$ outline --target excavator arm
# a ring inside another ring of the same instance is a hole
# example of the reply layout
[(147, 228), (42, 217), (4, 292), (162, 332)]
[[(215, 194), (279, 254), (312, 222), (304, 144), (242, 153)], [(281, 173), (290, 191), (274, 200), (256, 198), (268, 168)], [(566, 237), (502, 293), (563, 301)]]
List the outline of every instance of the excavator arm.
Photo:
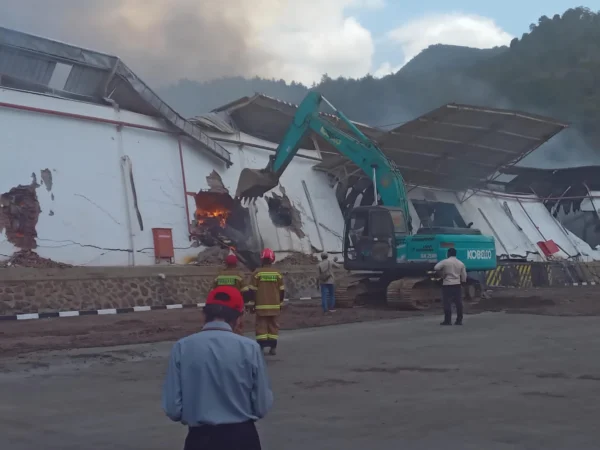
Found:
[[(271, 156), (266, 168), (262, 169), (244, 169), (240, 176), (236, 196), (243, 198), (255, 198), (261, 196), (278, 185), (281, 176), (298, 151), (303, 140), (311, 131), (319, 135), (360, 168), (371, 179), (383, 205), (402, 208), (405, 218), (410, 218), (404, 180), (394, 163), (340, 111), (335, 108), (322, 96), (316, 92), (310, 92), (301, 103), (275, 154)], [(319, 113), (319, 108), (324, 100), (334, 111), (336, 116), (349, 128), (350, 132), (341, 130), (324, 116)]]

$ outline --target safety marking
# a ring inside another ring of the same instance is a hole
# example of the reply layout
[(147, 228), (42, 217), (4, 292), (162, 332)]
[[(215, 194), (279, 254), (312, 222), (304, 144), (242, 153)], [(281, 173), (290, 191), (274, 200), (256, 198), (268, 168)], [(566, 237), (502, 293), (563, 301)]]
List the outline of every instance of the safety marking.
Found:
[[(167, 311), (172, 310), (199, 308), (203, 308), (206, 303), (198, 303), (196, 304), (178, 304), (150, 306), (137, 306), (128, 308), (106, 309), (93, 310), (71, 311), (50, 312), (40, 313), (28, 313), (0, 316), (0, 321), (23, 321), (54, 318), (79, 317), (86, 316), (113, 315), (140, 312), (163, 310)], [(306, 300), (311, 299), (310, 297), (302, 297), (297, 300)], [(285, 299), (284, 303), (290, 302), (290, 299)]]
[(519, 287), (526, 288), (532, 287), (531, 269), (531, 265), (527, 264), (528, 265), (520, 265), (516, 266), (519, 274)]
[(486, 277), (486, 284), (489, 286), (499, 286), (501, 281), (505, 266), (499, 266), (495, 269), (487, 272)]

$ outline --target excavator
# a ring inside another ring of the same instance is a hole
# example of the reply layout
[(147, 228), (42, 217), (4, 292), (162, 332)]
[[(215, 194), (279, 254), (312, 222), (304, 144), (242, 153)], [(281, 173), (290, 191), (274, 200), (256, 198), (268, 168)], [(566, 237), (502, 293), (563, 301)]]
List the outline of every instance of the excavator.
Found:
[[(466, 300), (476, 302), (482, 294), (481, 282), (471, 274), (495, 269), (497, 264), (494, 237), (481, 234), (480, 230), (470, 228), (422, 227), (414, 232), (409, 209), (409, 201), (403, 177), (394, 162), (386, 157), (382, 150), (353, 124), (344, 114), (317, 92), (310, 92), (298, 107), (292, 121), (275, 153), (263, 169), (244, 168), (240, 174), (236, 196), (244, 200), (254, 201), (278, 185), (281, 176), (298, 151), (301, 143), (308, 133), (314, 132), (334, 147), (372, 179), (375, 196), (375, 205), (355, 207), (346, 213), (343, 246), (344, 267), (348, 272), (347, 278), (340, 279), (336, 286), (336, 299), (341, 304), (362, 304), (380, 300), (395, 308), (413, 310), (426, 309), (439, 299), (441, 280), (434, 275), (433, 268), (437, 262), (445, 258), (449, 248), (455, 248), (459, 259), (465, 263), (469, 279), (464, 287)], [(348, 130), (342, 130), (319, 111), (324, 101)]]

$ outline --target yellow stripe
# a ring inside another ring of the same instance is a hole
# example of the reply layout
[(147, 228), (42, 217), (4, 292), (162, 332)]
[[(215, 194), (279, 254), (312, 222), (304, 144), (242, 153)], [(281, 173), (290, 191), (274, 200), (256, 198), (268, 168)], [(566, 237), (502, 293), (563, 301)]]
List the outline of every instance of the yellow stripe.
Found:
[(267, 335), (269, 336), (269, 339), (276, 340), (278, 339), (278, 335), (272, 334)]
[(533, 283), (532, 284), (531, 269), (531, 265), (526, 265), (524, 271), (524, 277), (525, 277), (524, 281), (525, 287), (531, 287)]
[(246, 286), (244, 287), (239, 291), (244, 292), (245, 292), (249, 290), (251, 288), (247, 286)]
[(248, 289), (250, 290), (254, 290), (255, 291), (259, 289), (255, 286), (250, 285), (249, 287), (248, 285)]
[(280, 288), (280, 290), (285, 290), (285, 286), (282, 285)]
[(257, 305), (255, 308), (258, 310), (270, 310), (279, 309), (282, 307), (279, 305)]
[(269, 339), (269, 335), (268, 334), (264, 334), (262, 335), (258, 335), (254, 338), (257, 340), (267, 340)]

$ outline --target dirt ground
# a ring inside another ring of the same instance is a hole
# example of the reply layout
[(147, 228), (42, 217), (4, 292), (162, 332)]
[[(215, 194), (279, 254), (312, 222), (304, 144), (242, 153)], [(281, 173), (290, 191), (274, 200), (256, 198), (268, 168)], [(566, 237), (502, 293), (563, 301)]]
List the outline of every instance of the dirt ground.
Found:
[[(115, 346), (119, 345), (149, 343), (174, 340), (198, 331), (203, 321), (201, 309), (178, 310), (143, 312), (111, 316), (89, 316), (0, 323), (0, 357), (10, 356), (39, 351)], [(499, 311), (558, 316), (600, 316), (600, 287), (577, 287), (557, 289), (506, 290), (494, 292), (491, 299), (484, 300), (479, 304), (467, 308), (467, 314), (476, 314), (488, 311)], [(440, 306), (424, 312), (397, 311), (384, 309), (366, 308), (340, 309), (334, 313), (324, 316), (316, 301), (309, 303), (287, 305), (280, 319), (281, 328), (285, 330), (424, 315), (440, 314)], [(251, 333), (253, 329), (253, 316), (248, 316), (245, 323), (245, 330)]]

